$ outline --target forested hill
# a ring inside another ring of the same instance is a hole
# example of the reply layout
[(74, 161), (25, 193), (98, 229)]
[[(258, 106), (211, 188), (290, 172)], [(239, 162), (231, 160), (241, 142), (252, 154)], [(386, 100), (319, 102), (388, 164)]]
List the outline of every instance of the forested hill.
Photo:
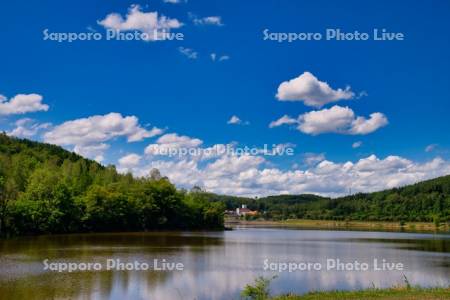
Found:
[(69, 232), (170, 229), (223, 228), (223, 204), (210, 202), (194, 193), (178, 191), (175, 186), (156, 172), (147, 178), (134, 178), (130, 175), (119, 175), (113, 166), (104, 167), (96, 162), (67, 151), (57, 146), (13, 138), (0, 132), (0, 235), (13, 234), (65, 233)]
[(441, 222), (450, 221), (450, 175), (406, 186), (373, 193), (363, 193), (333, 199), (310, 195), (285, 195), (273, 196), (257, 199), (223, 196), (215, 196), (211, 199), (224, 202), (228, 208), (238, 207), (242, 204), (246, 204), (251, 209), (260, 211), (262, 217), (275, 220), (296, 218), (303, 219), (353, 220), (378, 221), (410, 221)]
[[(450, 175), (441, 177), (398, 188), (378, 192), (363, 194), (357, 194), (340, 198), (327, 200), (322, 207), (324, 210), (323, 215), (327, 218), (367, 220), (404, 221), (446, 222), (450, 221)], [(318, 217), (322, 214), (318, 211), (316, 211)]]
[(334, 199), (312, 195), (283, 195), (266, 197), (257, 199), (213, 194), (196, 190), (189, 192), (179, 190), (156, 171), (146, 178), (134, 178), (130, 175), (118, 174), (113, 166), (106, 167), (57, 146), (8, 137), (0, 132), (0, 235), (6, 235), (97, 231), (223, 228), (223, 210), (234, 209), (245, 203), (249, 208), (260, 212), (260, 217), (271, 219), (303, 218), (308, 219), (357, 220), (450, 222), (450, 175), (399, 188), (373, 193), (353, 195)]

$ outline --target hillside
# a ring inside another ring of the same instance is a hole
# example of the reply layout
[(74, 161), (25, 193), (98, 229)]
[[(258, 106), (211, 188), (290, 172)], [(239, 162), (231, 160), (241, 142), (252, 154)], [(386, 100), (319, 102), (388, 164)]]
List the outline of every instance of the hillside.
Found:
[(161, 178), (157, 172), (151, 178), (134, 178), (130, 175), (119, 175), (113, 166), (105, 167), (94, 161), (85, 159), (80, 156), (53, 145), (12, 138), (0, 133), (0, 235), (10, 235), (96, 231), (171, 229), (223, 228), (223, 205), (219, 203), (212, 203), (200, 198), (196, 194), (178, 191), (167, 179)]
[(222, 195), (204, 192), (200, 196), (212, 202), (223, 202), (227, 210), (233, 210), (245, 203), (250, 209), (260, 211), (260, 217), (273, 220), (294, 219), (354, 220), (375, 221), (403, 221), (444, 222), (450, 220), (450, 175), (448, 175), (407, 186), (373, 193), (363, 193), (337, 198), (331, 198), (305, 194), (301, 195), (278, 195), (259, 198), (252, 198)]
[(328, 198), (311, 195), (286, 195), (272, 196), (258, 199), (240, 198), (236, 197), (230, 198), (223, 196), (222, 200), (228, 208), (237, 207), (244, 203), (250, 208), (264, 213), (263, 218), (279, 220), (291, 218), (306, 219), (345, 220), (386, 221), (407, 221), (444, 222), (450, 220), (450, 175), (448, 175), (407, 186), (378, 192), (359, 194), (337, 198)]
[(357, 194), (327, 201), (322, 207), (325, 211), (325, 217), (340, 219), (347, 218), (357, 220), (405, 221), (427, 221), (431, 222), (450, 221), (450, 175), (445, 176), (421, 182), (411, 185), (378, 192), (363, 194)]

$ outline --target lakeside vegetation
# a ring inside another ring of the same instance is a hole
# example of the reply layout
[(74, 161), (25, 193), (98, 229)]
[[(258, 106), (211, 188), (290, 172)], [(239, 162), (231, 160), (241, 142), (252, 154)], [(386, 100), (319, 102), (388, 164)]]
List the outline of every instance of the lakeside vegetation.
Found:
[(401, 288), (393, 287), (395, 288), (381, 289), (369, 289), (357, 291), (341, 291), (319, 292), (314, 292), (303, 295), (288, 295), (269, 298), (275, 300), (327, 300), (344, 299), (348, 300), (353, 299), (358, 300), (362, 299), (369, 300), (373, 299), (384, 300), (437, 300), (450, 299), (450, 288), (422, 288), (418, 287), (414, 288)]
[(156, 170), (144, 178), (135, 178), (129, 174), (125, 175), (119, 174), (113, 166), (106, 167), (56, 146), (9, 137), (0, 133), (0, 235), (27, 235), (32, 234), (113, 231), (136, 231), (162, 229), (223, 229), (223, 218), (224, 204), (207, 201), (197, 193), (180, 191)]
[(319, 220), (352, 221), (365, 221), (396, 222), (404, 226), (408, 222), (418, 222), (433, 223), (437, 227), (450, 221), (450, 175), (449, 175), (406, 186), (372, 193), (362, 193), (336, 198), (329, 198), (312, 195), (287, 195), (271, 196), (257, 199), (209, 194), (210, 200), (225, 203), (227, 209), (233, 209), (245, 204), (249, 209), (259, 211), (260, 215), (246, 219), (261, 219), (278, 221), (283, 220), (296, 219)]
[(253, 284), (246, 285), (241, 294), (242, 299), (249, 300), (304, 300), (351, 299), (359, 300), (360, 299), (401, 300), (420, 300), (424, 299), (431, 300), (437, 300), (450, 299), (450, 287), (441, 287), (423, 288), (419, 286), (411, 286), (406, 277), (404, 277), (404, 285), (399, 285), (384, 289), (372, 287), (367, 289), (352, 291), (343, 291), (339, 290), (331, 291), (315, 291), (300, 295), (291, 294), (274, 296), (270, 296), (270, 283), (275, 277), (270, 278), (258, 277)]

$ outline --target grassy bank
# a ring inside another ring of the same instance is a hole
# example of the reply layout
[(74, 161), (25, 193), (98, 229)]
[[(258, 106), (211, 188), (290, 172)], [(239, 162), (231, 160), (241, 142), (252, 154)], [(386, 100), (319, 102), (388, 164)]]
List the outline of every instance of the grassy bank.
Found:
[(245, 287), (241, 293), (242, 299), (249, 300), (300, 300), (355, 299), (378, 299), (425, 300), (450, 299), (450, 287), (442, 287), (424, 288), (417, 286), (411, 286), (406, 277), (404, 277), (405, 284), (383, 289), (375, 288), (370, 288), (362, 290), (352, 291), (316, 291), (301, 295), (290, 294), (270, 297), (270, 285), (272, 280), (277, 276), (270, 278), (258, 277), (253, 284), (250, 284)]
[(446, 232), (450, 231), (449, 224), (445, 223), (440, 224), (438, 227), (434, 223), (418, 222), (404, 222), (406, 223), (394, 222), (368, 221), (345, 221), (321, 220), (291, 219), (293, 220), (277, 221), (258, 220), (252, 221), (246, 221), (242, 220), (236, 221), (226, 221), (226, 225), (230, 227), (237, 226), (263, 226), (286, 227), (309, 229), (337, 229), (362, 230), (385, 231), (399, 231), (422, 232)]
[(283, 300), (305, 300), (350, 299), (382, 299), (421, 300), (450, 299), (450, 288), (392, 288), (388, 289), (370, 289), (358, 291), (342, 291), (320, 292), (314, 292), (303, 295), (293, 295), (279, 296), (270, 299)]

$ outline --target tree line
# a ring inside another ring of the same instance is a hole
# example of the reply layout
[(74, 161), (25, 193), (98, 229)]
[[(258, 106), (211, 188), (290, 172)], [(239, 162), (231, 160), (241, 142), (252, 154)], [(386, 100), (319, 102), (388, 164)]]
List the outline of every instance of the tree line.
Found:
[(386, 221), (403, 222), (401, 221), (434, 222), (450, 222), (450, 176), (444, 176), (403, 187), (372, 193), (360, 193), (337, 198), (330, 198), (313, 195), (282, 195), (259, 198), (247, 198), (209, 194), (209, 198), (213, 201), (224, 203), (227, 209), (232, 210), (245, 203), (248, 208), (259, 211), (257, 218), (274, 220), (297, 219), (332, 220)]
[(196, 192), (179, 191), (167, 178), (161, 177), (156, 169), (148, 177), (136, 178), (129, 174), (119, 174), (113, 165), (106, 167), (56, 146), (10, 137), (0, 132), (0, 235), (21, 235), (51, 233), (65, 233), (95, 231), (133, 231), (167, 229), (216, 229), (223, 228), (223, 218), (224, 204), (219, 202), (210, 202)]

